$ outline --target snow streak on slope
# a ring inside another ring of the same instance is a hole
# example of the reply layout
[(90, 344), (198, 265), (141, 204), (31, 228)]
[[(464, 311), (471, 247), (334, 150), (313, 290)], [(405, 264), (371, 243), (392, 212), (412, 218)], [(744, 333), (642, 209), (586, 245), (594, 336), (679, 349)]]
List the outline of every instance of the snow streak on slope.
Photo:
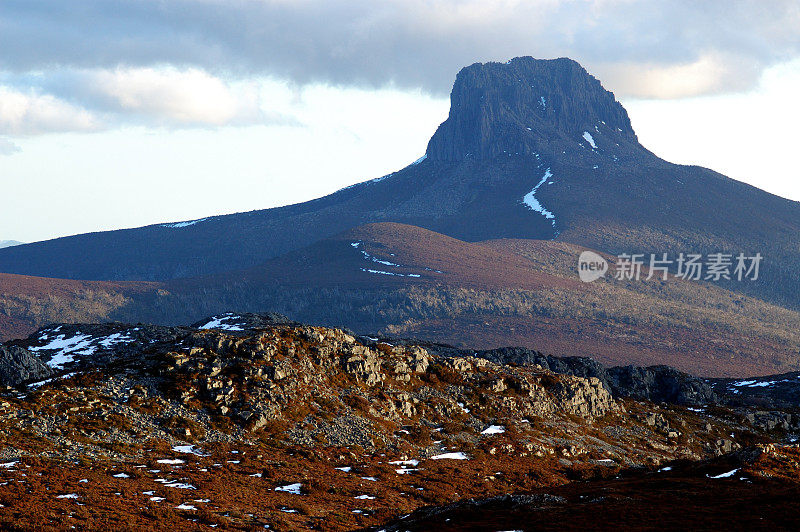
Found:
[(547, 219), (551, 220), (552, 225), (555, 226), (555, 215), (551, 212), (543, 207), (535, 196), (536, 193), (540, 186), (546, 182), (549, 178), (554, 177), (549, 167), (544, 175), (534, 188), (529, 193), (524, 196), (523, 201), (528, 208), (541, 214)]
[(587, 131), (586, 130), (583, 134), (583, 138), (591, 145), (592, 149), (597, 149), (597, 147), (592, 135)]
[(204, 221), (208, 220), (208, 218), (204, 218), (200, 219), (173, 223), (162, 224), (159, 226), (166, 228), (182, 228), (191, 226)]

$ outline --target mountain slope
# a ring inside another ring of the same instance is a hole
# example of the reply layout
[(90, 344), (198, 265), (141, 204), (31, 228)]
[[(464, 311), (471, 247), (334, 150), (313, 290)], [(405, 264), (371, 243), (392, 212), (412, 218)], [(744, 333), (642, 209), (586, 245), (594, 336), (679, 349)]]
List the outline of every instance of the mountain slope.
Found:
[(765, 257), (759, 282), (730, 284), (729, 288), (795, 308), (800, 304), (800, 287), (795, 272), (800, 265), (800, 205), (732, 180), (707, 169), (669, 164), (640, 146), (623, 106), (575, 61), (518, 58), (506, 63), (476, 64), (461, 70), (453, 87), (451, 113), (431, 139), (424, 159), (394, 174), (354, 186), (317, 200), (281, 208), (209, 218), (199, 221), (83, 235), (0, 250), (0, 271), (66, 278), (152, 280), (211, 274), (246, 268), (365, 223), (391, 221), (419, 226), (467, 241), (507, 238), (559, 239), (610, 252), (761, 253)]
[(0, 274), (0, 341), (7, 339), (25, 337), (37, 328), (56, 322), (98, 321), (111, 319), (115, 312), (131, 303), (134, 298), (158, 289), (158, 285), (154, 283), (122, 282), (80, 281), (4, 274)]
[(363, 334), (425, 338), (454, 345), (487, 348), (518, 345), (554, 354), (588, 356), (608, 364), (668, 364), (704, 376), (749, 376), (800, 370), (800, 314), (714, 285), (673, 279), (641, 281), (617, 280), (611, 277), (588, 284), (577, 281), (575, 258), (586, 248), (558, 241), (509, 239), (470, 243), (417, 227), (391, 223), (364, 225), (247, 270), (163, 283), (160, 290), (144, 294), (116, 313), (116, 319), (172, 324), (194, 322), (202, 316), (230, 312), (276, 311), (305, 322), (346, 327)]

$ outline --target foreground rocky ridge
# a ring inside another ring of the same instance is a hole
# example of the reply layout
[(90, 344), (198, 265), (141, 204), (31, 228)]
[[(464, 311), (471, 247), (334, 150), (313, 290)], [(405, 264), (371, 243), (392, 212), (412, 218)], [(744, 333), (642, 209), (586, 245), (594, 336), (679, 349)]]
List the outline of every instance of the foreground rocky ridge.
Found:
[(609, 479), (649, 470), (676, 460), (705, 461), (748, 446), (792, 439), (797, 417), (790, 411), (761, 411), (745, 403), (727, 406), (703, 401), (727, 394), (725, 385), (702, 381), (667, 368), (604, 368), (586, 359), (560, 359), (525, 350), (463, 351), (446, 346), (355, 336), (343, 330), (301, 325), (277, 315), (224, 315), (183, 327), (113, 324), (52, 326), (25, 339), (0, 346), (0, 380), (7, 387), (0, 402), (0, 492), (0, 523), (6, 526), (63, 526), (60, 515), (91, 528), (114, 526), (146, 528), (249, 528), (346, 530), (380, 524), (426, 505), (444, 505), (465, 497), (485, 497), (568, 485), (576, 479)]

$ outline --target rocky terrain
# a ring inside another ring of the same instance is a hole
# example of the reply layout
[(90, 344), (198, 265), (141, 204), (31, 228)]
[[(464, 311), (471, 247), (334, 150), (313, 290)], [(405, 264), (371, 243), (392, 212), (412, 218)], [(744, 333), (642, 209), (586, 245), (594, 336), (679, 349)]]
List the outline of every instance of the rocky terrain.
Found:
[[(791, 375), (747, 381), (698, 379), (666, 367), (605, 367), (585, 358), (559, 358), (524, 349), (466, 350), (445, 345), (354, 335), (346, 330), (307, 326), (275, 314), (224, 314), (184, 327), (114, 324), (48, 326), (28, 338), (0, 345), (0, 483), (0, 525), (4, 528), (202, 529), (347, 530), (382, 526), (420, 530), (479, 513), (494, 523), (500, 514), (520, 519), (533, 513), (555, 524), (565, 507), (591, 513), (593, 507), (619, 510), (626, 495), (650, 486), (687, 482), (699, 492), (713, 486), (754, 502), (759, 493), (797, 494), (797, 448), (792, 444), (800, 430), (790, 391), (800, 389), (800, 380)], [(627, 508), (646, 513), (648, 500), (635, 499)], [(596, 497), (599, 491), (620, 495)]]

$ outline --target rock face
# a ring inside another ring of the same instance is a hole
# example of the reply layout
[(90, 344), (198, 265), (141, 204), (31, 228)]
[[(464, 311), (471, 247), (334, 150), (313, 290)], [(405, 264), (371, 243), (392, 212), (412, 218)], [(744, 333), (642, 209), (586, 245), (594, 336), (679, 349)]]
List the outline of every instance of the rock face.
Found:
[(521, 348), (503, 348), (481, 352), (477, 355), (497, 363), (534, 364), (558, 373), (598, 379), (616, 397), (627, 397), (661, 403), (699, 406), (718, 402), (720, 398), (710, 383), (667, 366), (654, 366), (645, 368), (632, 366), (607, 368), (594, 360), (583, 357), (571, 357), (561, 358), (543, 354), (537, 351)]
[(573, 147), (586, 131), (593, 137), (583, 139), (590, 146), (598, 141), (610, 146), (617, 144), (639, 151), (638, 141), (625, 110), (610, 92), (576, 62), (570, 59), (540, 60), (529, 57), (518, 57), (506, 63), (478, 63), (460, 70), (451, 93), (451, 108), (449, 116), (430, 140), (427, 151), (428, 158), (437, 161), (485, 160), (512, 155), (531, 155), (554, 152), (565, 144)]
[(49, 367), (35, 354), (22, 347), (12, 345), (8, 346), (0, 345), (0, 385), (5, 386), (15, 386), (23, 382), (40, 380), (48, 378), (54, 374), (53, 370)]

